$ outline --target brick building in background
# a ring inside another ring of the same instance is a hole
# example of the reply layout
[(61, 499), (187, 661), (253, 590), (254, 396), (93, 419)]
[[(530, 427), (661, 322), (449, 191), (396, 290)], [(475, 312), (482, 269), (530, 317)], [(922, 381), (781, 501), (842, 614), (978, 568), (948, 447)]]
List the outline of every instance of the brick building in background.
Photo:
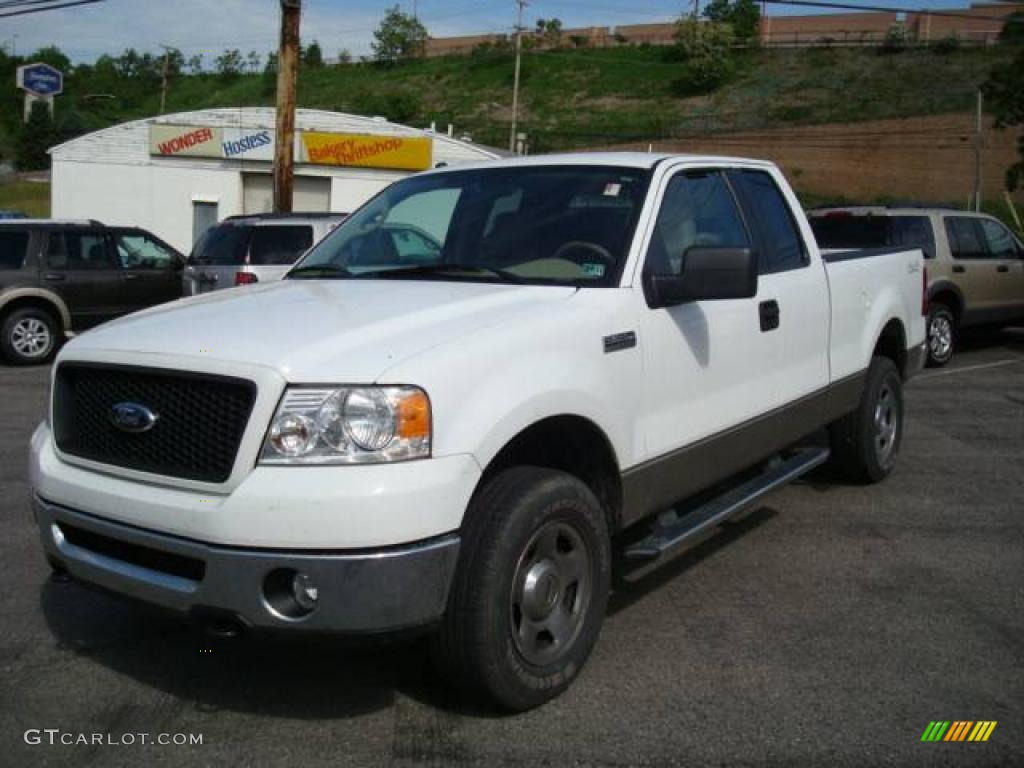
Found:
[[(765, 46), (836, 45), (873, 45), (884, 41), (891, 30), (903, 30), (909, 40), (925, 43), (954, 37), (965, 43), (990, 44), (996, 41), (1004, 25), (1004, 19), (1017, 11), (1024, 12), (1024, 2), (974, 3), (969, 8), (937, 10), (961, 14), (955, 17), (923, 13), (862, 12), (790, 16), (769, 16), (762, 18), (760, 42)], [(532, 31), (525, 34), (526, 43), (533, 48), (572, 47), (602, 48), (623, 45), (672, 45), (675, 39), (675, 21), (657, 24), (643, 24), (563, 29), (559, 44), (551, 43)], [(424, 49), (426, 57), (466, 54), (482, 46), (508, 45), (514, 40), (504, 33), (428, 39)]]

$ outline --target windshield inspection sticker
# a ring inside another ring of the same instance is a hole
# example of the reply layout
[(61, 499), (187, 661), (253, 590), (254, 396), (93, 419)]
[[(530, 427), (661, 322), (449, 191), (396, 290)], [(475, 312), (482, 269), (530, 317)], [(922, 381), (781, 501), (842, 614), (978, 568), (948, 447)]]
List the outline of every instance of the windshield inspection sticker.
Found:
[(617, 197), (621, 194), (622, 185), (618, 183), (608, 183), (605, 187), (604, 192), (604, 196), (611, 197)]
[(605, 265), (598, 263), (588, 263), (586, 262), (580, 265), (586, 276), (599, 278), (604, 276), (605, 272)]

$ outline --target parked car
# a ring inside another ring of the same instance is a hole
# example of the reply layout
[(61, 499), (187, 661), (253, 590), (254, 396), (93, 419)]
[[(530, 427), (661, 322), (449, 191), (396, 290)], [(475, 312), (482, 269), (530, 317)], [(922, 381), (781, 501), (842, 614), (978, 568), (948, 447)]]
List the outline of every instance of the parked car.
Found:
[(862, 248), (894, 246), (919, 247), (925, 251), (929, 278), (928, 361), (932, 366), (943, 366), (952, 358), (958, 332), (963, 328), (981, 325), (1005, 325), (1024, 320), (1024, 243), (995, 217), (952, 209), (920, 208), (849, 207), (816, 209), (808, 214), (820, 247), (827, 249)]
[(42, 363), (50, 360), (64, 338), (121, 315), (181, 297), (182, 254), (153, 234), (135, 227), (114, 227), (91, 221), (26, 220), (0, 222), (0, 351), (9, 362), (21, 364)]
[[(31, 484), (43, 548), (53, 568), (80, 580), (194, 616), (222, 633), (254, 629), (328, 633), (433, 632), (433, 652), (445, 678), (508, 710), (532, 708), (562, 692), (582, 669), (603, 624), (614, 551), (630, 562), (656, 564), (772, 490), (832, 458), (838, 469), (862, 482), (879, 482), (894, 469), (903, 432), (903, 382), (920, 368), (924, 353), (924, 259), (920, 249), (903, 247), (822, 257), (797, 199), (774, 164), (752, 160), (614, 153), (522, 158), (410, 176), (384, 190), (311, 251), (282, 281), (224, 295), (189, 298), (161, 312), (136, 314), (71, 341), (57, 358), (50, 417), (31, 438)], [(416, 233), (403, 253), (390, 251), (390, 232)], [(828, 426), (831, 442), (802, 442)]]
[(347, 214), (296, 213), (292, 214), (262, 214), (230, 217), (207, 230), (196, 243), (188, 259), (183, 278), (183, 294), (193, 295), (235, 286), (279, 280), (302, 254), (336, 227)]

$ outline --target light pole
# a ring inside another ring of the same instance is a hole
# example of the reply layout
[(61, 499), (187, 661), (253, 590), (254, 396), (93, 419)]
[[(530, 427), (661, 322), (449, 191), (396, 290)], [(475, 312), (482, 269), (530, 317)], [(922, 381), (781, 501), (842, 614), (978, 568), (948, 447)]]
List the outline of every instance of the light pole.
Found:
[(516, 31), (516, 47), (512, 113), (509, 147), (510, 152), (515, 152), (516, 148), (518, 121), (519, 93), (521, 67), (523, 20), (524, 9), (529, 3), (525, 0), (516, 0), (518, 8)]

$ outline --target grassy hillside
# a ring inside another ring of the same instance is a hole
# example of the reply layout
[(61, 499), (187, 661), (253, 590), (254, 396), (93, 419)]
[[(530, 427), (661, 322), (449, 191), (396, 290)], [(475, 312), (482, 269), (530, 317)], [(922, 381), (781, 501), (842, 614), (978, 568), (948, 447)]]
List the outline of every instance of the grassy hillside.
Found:
[[(1011, 51), (1002, 47), (969, 48), (942, 55), (925, 49), (885, 55), (873, 49), (774, 49), (741, 54), (734, 77), (722, 88), (709, 96), (679, 98), (679, 63), (670, 60), (665, 48), (624, 47), (611, 49), (527, 52), (523, 72), (523, 126), (535, 151), (691, 135), (697, 133), (814, 123), (841, 122), (942, 113), (971, 108), (976, 89), (993, 66), (1007, 61)], [(299, 106), (387, 116), (390, 120), (418, 125), (452, 123), (478, 141), (499, 145), (507, 143), (512, 81), (512, 58), (510, 53), (494, 52), (479, 55), (412, 61), (391, 67), (361, 64), (307, 70), (300, 73)], [(71, 76), (57, 107), (75, 132), (156, 114), (159, 107), (159, 84), (87, 68)], [(168, 98), (168, 111), (274, 103), (274, 79), (260, 74), (231, 77), (206, 74), (173, 79)], [(0, 153), (10, 149), (10, 120), (6, 137), (0, 134)]]

